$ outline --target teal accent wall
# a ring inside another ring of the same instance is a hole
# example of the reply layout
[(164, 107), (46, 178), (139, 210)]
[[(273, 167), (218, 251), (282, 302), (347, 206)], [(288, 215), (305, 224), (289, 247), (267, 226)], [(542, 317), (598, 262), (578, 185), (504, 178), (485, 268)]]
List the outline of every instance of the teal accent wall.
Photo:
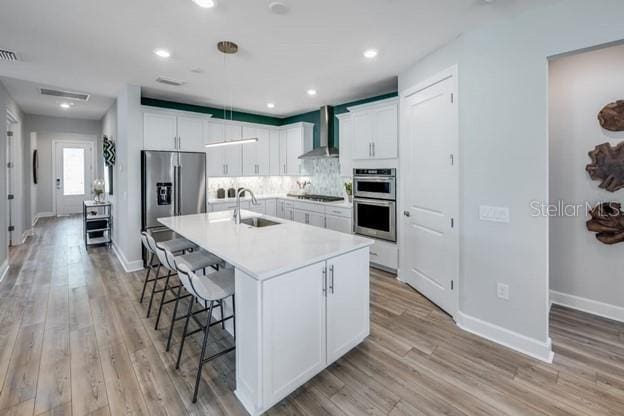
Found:
[[(144, 97), (142, 97), (141, 102), (142, 105), (170, 109), (207, 114), (211, 114), (213, 119), (224, 119), (224, 110), (217, 108), (169, 101)], [(231, 118), (236, 121), (278, 126), (282, 125), (282, 119), (275, 117), (266, 116), (243, 112), (235, 111), (231, 113), (227, 110), (227, 119)]]
[[(235, 111), (231, 115), (232, 119), (237, 121), (278, 126), (302, 122), (314, 123), (315, 124), (313, 138), (314, 147), (320, 146), (320, 134), (319, 130), (320, 120), (320, 108), (310, 112), (284, 118), (280, 118)], [(163, 108), (185, 111), (207, 114), (211, 114), (214, 119), (224, 119), (224, 114), (223, 109), (156, 99), (144, 97), (140, 100), (142, 105)], [(348, 112), (347, 108), (398, 96), (398, 92), (392, 92), (381, 95), (367, 98), (334, 106), (334, 115), (339, 115)], [(333, 147), (339, 147), (339, 120), (334, 116), (334, 128)], [(229, 110), (226, 117), (230, 118)]]

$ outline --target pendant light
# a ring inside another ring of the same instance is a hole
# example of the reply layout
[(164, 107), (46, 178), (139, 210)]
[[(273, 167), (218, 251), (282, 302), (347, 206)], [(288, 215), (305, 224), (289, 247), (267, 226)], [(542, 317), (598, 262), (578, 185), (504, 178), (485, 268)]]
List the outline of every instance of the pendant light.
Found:
[[(227, 63), (226, 61), (227, 55), (232, 55), (238, 53), (238, 46), (236, 43), (229, 41), (222, 41), (217, 44), (218, 50), (223, 54), (224, 62), (224, 73), (227, 78)], [(233, 139), (229, 139), (225, 138), (221, 141), (215, 142), (205, 145), (205, 148), (253, 143), (258, 141), (258, 137)], [(232, 89), (230, 85), (229, 89), (230, 113), (230, 121), (233, 121)], [(227, 115), (227, 106), (224, 104), (223, 130), (224, 136), (226, 131)]]

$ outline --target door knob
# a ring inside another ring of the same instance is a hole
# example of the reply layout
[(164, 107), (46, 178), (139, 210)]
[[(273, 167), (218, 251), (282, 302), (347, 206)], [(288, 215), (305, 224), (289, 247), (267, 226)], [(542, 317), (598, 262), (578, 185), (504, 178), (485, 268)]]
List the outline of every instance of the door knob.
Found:
[(411, 216), (411, 214), (408, 210), (404, 210), (406, 211), (403, 211), (404, 216), (409, 217)]

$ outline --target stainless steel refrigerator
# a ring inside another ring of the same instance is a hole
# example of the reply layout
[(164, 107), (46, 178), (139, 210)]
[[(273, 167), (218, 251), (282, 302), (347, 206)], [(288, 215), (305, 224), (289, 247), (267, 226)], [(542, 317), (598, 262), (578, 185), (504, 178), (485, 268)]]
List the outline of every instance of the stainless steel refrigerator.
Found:
[(158, 218), (193, 214), (206, 212), (206, 153), (155, 151), (149, 151), (143, 150), (141, 154), (142, 184), (142, 230), (150, 230), (158, 242), (172, 237), (170, 232), (157, 221)]

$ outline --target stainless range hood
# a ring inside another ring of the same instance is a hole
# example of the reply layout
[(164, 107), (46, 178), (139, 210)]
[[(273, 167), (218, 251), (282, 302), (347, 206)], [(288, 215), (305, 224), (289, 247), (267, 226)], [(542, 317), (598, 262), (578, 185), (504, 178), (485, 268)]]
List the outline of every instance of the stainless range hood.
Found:
[(335, 158), (339, 157), (339, 150), (334, 147), (330, 147), (329, 142), (330, 138), (333, 139), (334, 125), (333, 118), (334, 120), (334, 109), (330, 106), (322, 106), (320, 112), (320, 146), (300, 156), (299, 159)]

